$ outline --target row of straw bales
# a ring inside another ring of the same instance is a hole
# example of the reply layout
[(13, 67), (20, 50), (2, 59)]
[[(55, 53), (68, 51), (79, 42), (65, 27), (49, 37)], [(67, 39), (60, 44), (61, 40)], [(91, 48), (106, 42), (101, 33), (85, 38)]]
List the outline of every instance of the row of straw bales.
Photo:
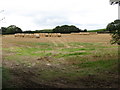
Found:
[(90, 35), (96, 35), (98, 33), (96, 32), (90, 32), (89, 31)]
[(82, 32), (78, 33), (71, 33), (71, 35), (96, 35), (98, 33), (96, 32)]
[(18, 33), (13, 36), (17, 37), (21, 37), (30, 38), (34, 38), (47, 37), (61, 37), (61, 34), (59, 33), (40, 33), (28, 34), (26, 34)]

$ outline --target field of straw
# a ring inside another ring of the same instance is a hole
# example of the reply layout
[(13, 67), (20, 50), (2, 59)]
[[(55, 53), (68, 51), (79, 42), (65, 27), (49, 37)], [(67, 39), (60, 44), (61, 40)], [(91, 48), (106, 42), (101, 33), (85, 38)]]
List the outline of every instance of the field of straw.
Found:
[(16, 37), (13, 35), (3, 35), (2, 38), (2, 61), (3, 67), (2, 65), (3, 73), (2, 71), (3, 77), (3, 88), (117, 88), (118, 86), (118, 46), (116, 45), (112, 45), (110, 44), (111, 36), (108, 34), (103, 34), (85, 35), (65, 34), (61, 34), (61, 37), (50, 37), (30, 38)]

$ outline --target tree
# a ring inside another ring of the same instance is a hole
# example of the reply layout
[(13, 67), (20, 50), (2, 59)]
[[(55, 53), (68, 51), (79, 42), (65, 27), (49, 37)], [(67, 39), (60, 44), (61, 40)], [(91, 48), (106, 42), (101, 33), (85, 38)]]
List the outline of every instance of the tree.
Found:
[(24, 33), (33, 33), (33, 31), (29, 30), (25, 31), (22, 32)]
[(5, 27), (1, 27), (0, 31), (1, 29), (1, 34), (6, 34), (7, 28)]
[(112, 6), (112, 4), (119, 4), (120, 6), (120, 0), (110, 0)]
[(84, 29), (84, 32), (87, 32), (87, 29)]
[(14, 25), (9, 25), (11, 26), (7, 27), (6, 33), (9, 34), (21, 33), (22, 31), (20, 28)]
[(118, 43), (116, 44), (120, 45), (120, 20), (118, 19), (116, 20), (115, 21), (108, 24), (106, 28), (106, 30), (109, 30), (112, 36), (111, 44), (113, 44)]
[(70, 25), (61, 25), (63, 26), (58, 26), (53, 29), (53, 32), (56, 33), (67, 33), (76, 32), (80, 32), (81, 30), (75, 26), (74, 25), (68, 26)]

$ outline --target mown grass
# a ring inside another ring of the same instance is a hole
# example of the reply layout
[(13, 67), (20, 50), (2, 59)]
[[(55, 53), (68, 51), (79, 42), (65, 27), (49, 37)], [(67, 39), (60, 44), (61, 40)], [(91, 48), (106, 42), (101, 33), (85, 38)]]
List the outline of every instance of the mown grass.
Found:
[(22, 45), (27, 46), (36, 47), (37, 46), (45, 48), (47, 47), (47, 48), (55, 45), (52, 43), (51, 43), (39, 42), (41, 43), (37, 42), (39, 43), (33, 42), (18, 42), (16, 43)]
[(3, 48), (3, 50), (4, 50), (16, 53), (16, 55), (26, 56), (24, 55), (31, 56), (31, 55), (34, 56), (42, 56), (51, 55), (51, 53), (48, 53), (46, 52), (52, 50), (52, 48), (36, 48), (32, 47), (28, 48), (20, 47), (15, 47), (13, 48)]
[[(113, 46), (106, 46), (102, 43), (88, 43), (72, 42), (67, 44), (71, 47), (69, 48), (67, 48), (63, 45), (65, 44), (58, 43), (58, 46), (54, 46), (54, 44), (52, 43), (45, 43), (41, 42), (43, 43), (27, 42), (18, 42), (16, 42), (21, 44), (19, 45), (26, 45), (26, 47), (15, 47), (7, 48), (3, 48), (3, 50), (8, 51), (15, 53), (17, 54), (15, 55), (26, 56), (24, 55), (29, 56), (44, 56), (55, 55), (55, 52), (57, 52), (56, 55), (58, 57), (67, 57), (72, 56), (83, 55), (87, 55), (91, 53), (94, 54), (99, 54), (96, 56), (100, 56), (99, 52), (100, 53), (102, 54), (100, 55), (104, 55), (101, 53), (105, 53), (103, 52), (109, 53), (107, 52), (106, 52), (108, 48), (109, 49), (113, 48), (111, 47)], [(113, 49), (117, 48), (117, 46), (116, 47), (115, 45)], [(51, 52), (54, 51), (54, 53)], [(31, 46), (28, 45), (33, 45)], [(83, 47), (80, 47), (81, 46)]]
[[(67, 43), (71, 46), (77, 46), (81, 45), (85, 46), (88, 45), (86, 46), (92, 45), (96, 45), (96, 43), (85, 43), (77, 42), (70, 42), (72, 43)], [(101, 44), (99, 43), (97, 43), (97, 44)]]
[[(34, 58), (34, 56), (37, 57), (41, 58), (42, 57), (46, 57), (50, 56), (53, 58), (49, 59), (52, 61), (46, 61), (44, 65), (44, 66), (37, 65), (40, 66), (37, 68), (41, 69), (41, 68), (45, 70), (36, 71), (36, 77), (46, 81), (53, 81), (57, 79), (64, 78), (68, 81), (72, 82), (73, 81), (77, 80), (80, 77), (92, 75), (93, 76), (97, 76), (104, 75), (107, 77), (106, 71), (108, 72), (117, 73), (118, 71), (117, 67), (118, 61), (115, 56), (117, 56), (117, 46), (106, 45), (102, 43), (88, 43), (72, 42), (67, 44), (71, 47), (69, 48), (67, 48), (63, 45), (65, 44), (58, 43), (56, 47), (53, 43), (28, 43), (27, 41), (26, 46), (26, 47), (21, 47), (3, 48), (3, 50), (7, 53), (13, 53), (13, 55), (9, 55), (5, 57), (4, 56), (5, 60), (14, 60), (26, 67), (29, 66), (32, 68), (32, 63), (29, 62), (29, 59), (25, 59), (27, 58), (25, 56)], [(6, 74), (4, 78), (7, 79), (7, 76), (9, 79), (9, 70), (4, 70), (4, 74)], [(45, 65), (48, 63), (52, 65), (49, 66)], [(31, 62), (35, 62), (37, 61), (33, 61)], [(38, 61), (41, 63), (42, 61)], [(28, 44), (29, 47), (27, 47)], [(46, 60), (42, 60), (44, 61)], [(58, 63), (58, 67), (57, 65)], [(7, 75), (8, 73), (8, 77)], [(83, 47), (80, 47), (81, 46)], [(10, 52), (7, 52), (8, 51)], [(5, 81), (6, 83), (6, 80)]]
[(34, 45), (46, 46), (53, 46), (55, 44), (51, 43), (31, 43)]
[(61, 49), (61, 51), (70, 52), (80, 51), (84, 50), (88, 51), (91, 50), (95, 50), (95, 48), (63, 48), (65, 49)]
[(75, 52), (73, 53), (68, 53), (66, 54), (60, 53), (55, 56), (57, 58), (66, 57), (73, 56), (86, 55), (91, 54), (88, 52)]
[[(7, 48), (3, 48), (3, 50), (8, 51), (15, 53), (15, 55), (22, 56), (42, 56), (40, 57), (45, 56), (53, 56), (57, 58), (65, 57), (74, 56), (85, 55), (83, 56), (87, 55), (92, 54), (96, 56), (97, 57), (101, 57), (107, 54), (109, 50), (107, 49), (112, 49), (111, 46), (105, 46), (101, 43), (82, 43), (76, 42), (72, 42), (67, 44), (71, 46), (72, 47), (68, 48), (64, 47), (64, 45), (60, 43), (58, 43), (58, 47), (57, 45), (55, 48), (53, 43), (31, 43), (29, 44), (34, 44), (35, 46), (33, 47), (17, 47)], [(36, 47), (36, 44), (37, 46), (41, 46), (42, 45), (43, 47)], [(112, 53), (116, 54), (115, 51), (113, 53), (112, 51), (111, 54), (112, 56)], [(48, 45), (47, 49), (46, 47), (44, 47), (45, 46)], [(114, 49), (117, 47), (112, 48)], [(82, 46), (82, 47), (79, 46), (83, 45)], [(56, 51), (56, 55), (55, 53)], [(11, 56), (10, 58), (12, 58)], [(75, 46), (77, 47), (74, 47)]]
[(112, 67), (113, 65), (118, 64), (118, 60), (100, 60), (96, 61), (89, 61), (78, 64), (75, 64), (81, 68), (88, 68), (95, 69), (99, 67), (99, 68), (103, 69), (107, 69)]

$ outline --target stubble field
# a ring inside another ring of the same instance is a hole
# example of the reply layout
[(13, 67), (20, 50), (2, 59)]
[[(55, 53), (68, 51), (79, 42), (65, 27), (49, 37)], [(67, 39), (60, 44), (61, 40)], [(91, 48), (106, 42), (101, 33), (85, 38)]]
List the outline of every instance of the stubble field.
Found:
[(3, 73), (3, 88), (117, 88), (118, 86), (118, 46), (116, 45), (111, 45), (110, 42), (111, 37), (109, 34), (87, 35), (73, 35), (65, 34), (61, 36), (63, 37), (53, 37), (31, 38), (25, 38), (15, 37), (12, 35), (4, 35), (2, 38), (2, 60), (3, 67), (2, 65)]

